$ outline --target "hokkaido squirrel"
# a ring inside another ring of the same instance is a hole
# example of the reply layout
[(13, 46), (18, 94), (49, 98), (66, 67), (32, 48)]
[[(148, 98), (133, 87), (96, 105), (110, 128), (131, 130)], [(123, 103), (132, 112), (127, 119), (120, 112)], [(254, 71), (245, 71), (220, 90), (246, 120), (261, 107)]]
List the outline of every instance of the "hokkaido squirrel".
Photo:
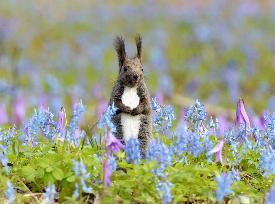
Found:
[(119, 67), (119, 74), (112, 91), (110, 101), (111, 105), (113, 102), (117, 109), (117, 113), (112, 116), (112, 121), (116, 127), (116, 131), (114, 134), (116, 138), (120, 139), (123, 144), (133, 137), (138, 139), (140, 143), (141, 156), (144, 158), (148, 142), (150, 140), (152, 131), (152, 121), (151, 116), (152, 112), (151, 108), (150, 95), (144, 80), (144, 76), (143, 69), (141, 61), (142, 47), (142, 39), (139, 34), (135, 39), (136, 42), (137, 52), (136, 56), (132, 58), (129, 58), (126, 53), (124, 39), (120, 36), (116, 37), (114, 41), (114, 46), (117, 54)]

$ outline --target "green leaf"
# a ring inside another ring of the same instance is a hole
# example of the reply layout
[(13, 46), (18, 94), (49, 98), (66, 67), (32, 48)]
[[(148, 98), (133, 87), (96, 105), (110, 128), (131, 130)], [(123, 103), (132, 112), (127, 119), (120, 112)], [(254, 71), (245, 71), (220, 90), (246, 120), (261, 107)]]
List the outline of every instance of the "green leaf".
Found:
[(75, 180), (75, 176), (71, 176), (67, 178), (67, 181), (70, 182), (74, 182)]
[(55, 168), (53, 172), (52, 173), (53, 177), (57, 180), (62, 180), (64, 178), (64, 174), (62, 170), (59, 168)]

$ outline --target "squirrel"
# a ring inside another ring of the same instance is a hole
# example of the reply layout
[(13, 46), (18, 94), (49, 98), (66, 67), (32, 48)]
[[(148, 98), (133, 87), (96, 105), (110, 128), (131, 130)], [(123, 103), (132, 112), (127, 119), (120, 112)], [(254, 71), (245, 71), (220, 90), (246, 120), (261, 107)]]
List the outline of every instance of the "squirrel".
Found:
[(114, 86), (112, 92), (110, 100), (110, 104), (114, 103), (117, 109), (117, 113), (112, 116), (112, 121), (116, 128), (115, 137), (119, 139), (124, 144), (131, 138), (137, 138), (140, 143), (141, 156), (144, 158), (148, 142), (150, 140), (152, 132), (152, 121), (151, 116), (152, 112), (151, 108), (150, 95), (146, 85), (144, 79), (143, 69), (141, 61), (142, 45), (142, 37), (138, 34), (135, 39), (136, 43), (137, 51), (136, 57), (130, 58), (126, 55), (124, 39), (120, 36), (116, 37), (114, 41), (114, 46), (117, 54), (119, 67), (119, 74)]

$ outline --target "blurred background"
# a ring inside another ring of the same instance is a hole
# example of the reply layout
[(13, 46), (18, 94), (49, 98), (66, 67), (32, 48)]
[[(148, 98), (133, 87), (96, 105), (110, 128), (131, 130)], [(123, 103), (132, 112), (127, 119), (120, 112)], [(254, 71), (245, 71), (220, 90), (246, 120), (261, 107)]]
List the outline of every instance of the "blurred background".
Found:
[(271, 0), (191, 0), (159, 1), (155, 0), (139, 1), (120, 1), (108, 0), (104, 1), (94, 0), (60, 0), (56, 1), (40, 0), (5, 0), (0, 2), (0, 124), (5, 124), (11, 122), (20, 125), (32, 112), (35, 107), (49, 107), (55, 114), (63, 105), (68, 111), (81, 99), (86, 107), (86, 120), (88, 124), (92, 124), (105, 108), (108, 102), (112, 87), (118, 73), (118, 65), (115, 52), (113, 48), (113, 40), (116, 35), (124, 35), (126, 42), (126, 48), (130, 56), (134, 56), (136, 51), (133, 37), (139, 32), (143, 37), (143, 61), (147, 84), (152, 95), (158, 97), (160, 102), (174, 104), (177, 110), (188, 105), (198, 98), (209, 107), (213, 113), (226, 112), (232, 112), (239, 97), (244, 99), (251, 112), (258, 114), (265, 110), (275, 111), (275, 2)]

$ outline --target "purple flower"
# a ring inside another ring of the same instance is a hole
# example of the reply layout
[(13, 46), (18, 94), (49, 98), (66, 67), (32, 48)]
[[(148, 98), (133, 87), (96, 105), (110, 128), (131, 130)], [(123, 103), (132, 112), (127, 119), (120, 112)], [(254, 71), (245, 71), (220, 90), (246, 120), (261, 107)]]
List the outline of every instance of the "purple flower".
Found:
[(244, 124), (247, 128), (250, 128), (250, 123), (249, 118), (246, 112), (244, 103), (243, 99), (239, 99), (238, 103), (237, 104), (236, 115), (235, 124), (238, 125)]
[(123, 148), (123, 144), (115, 137), (113, 136), (111, 132), (108, 132), (106, 138), (106, 142), (107, 150), (109, 154), (112, 153), (113, 153), (117, 152)]
[(222, 150), (224, 143), (223, 139), (222, 141), (221, 139), (210, 152), (211, 153), (216, 153), (215, 158), (215, 162), (219, 162), (222, 163)]
[(111, 183), (111, 179), (110, 179), (112, 171), (110, 166), (108, 160), (109, 159), (107, 155), (106, 158), (103, 162), (103, 180), (104, 186), (110, 186)]
[(58, 116), (57, 129), (61, 132), (63, 132), (65, 127), (65, 111), (63, 107), (62, 106), (59, 112), (58, 111)]

